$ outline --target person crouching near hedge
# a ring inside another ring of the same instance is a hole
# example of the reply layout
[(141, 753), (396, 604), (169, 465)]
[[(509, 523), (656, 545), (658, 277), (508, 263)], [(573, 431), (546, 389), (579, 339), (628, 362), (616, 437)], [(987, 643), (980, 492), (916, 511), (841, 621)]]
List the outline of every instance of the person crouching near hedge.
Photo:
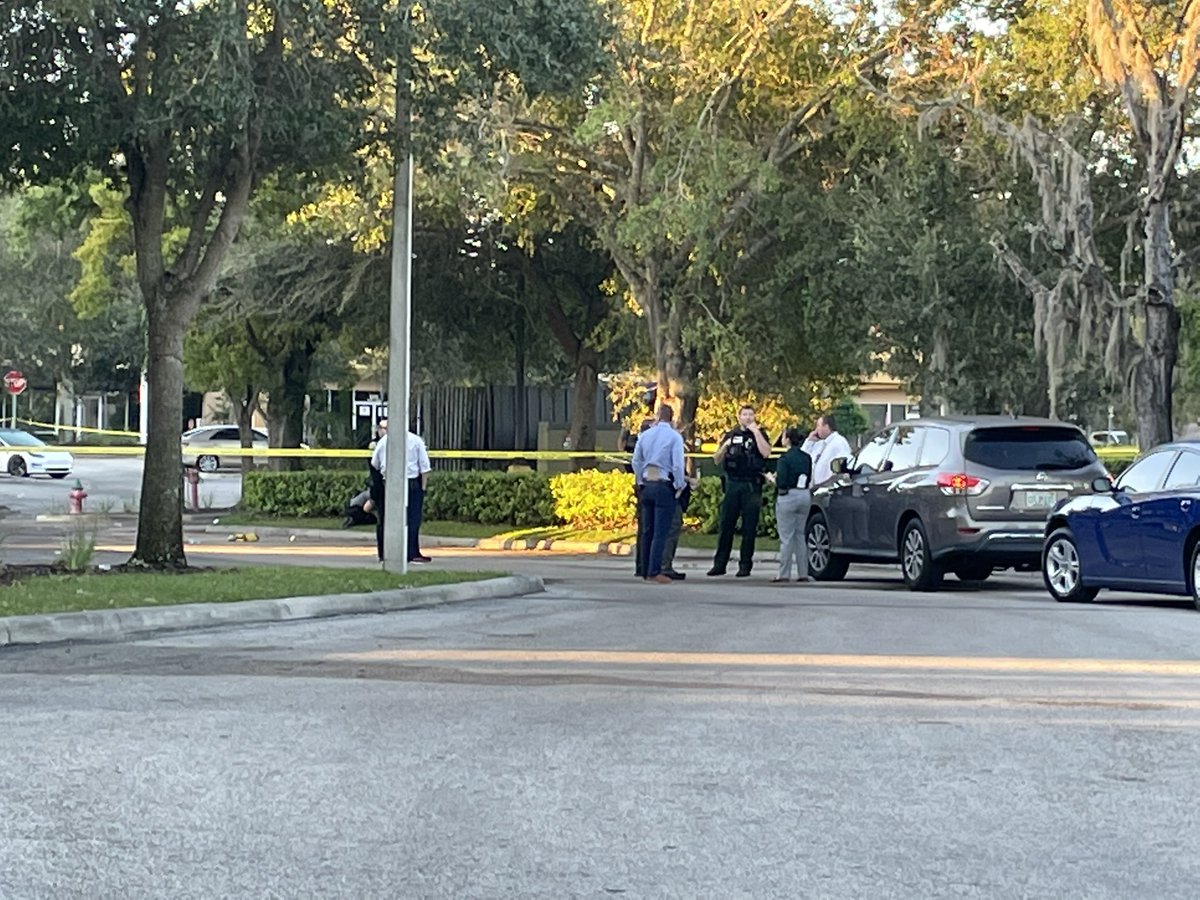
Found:
[(673, 580), (663, 572), (663, 558), (668, 536), (678, 505), (677, 500), (685, 484), (684, 467), (684, 444), (682, 436), (672, 426), (674, 410), (668, 405), (659, 406), (656, 424), (642, 433), (638, 438), (632, 461), (639, 499), (639, 514), (645, 521), (645, 530), (650, 539), (649, 551), (645, 560), (645, 576), (647, 581), (662, 584), (671, 584)]
[(776, 502), (775, 511), (780, 543), (778, 576), (771, 580), (776, 583), (790, 581), (793, 560), (797, 568), (797, 582), (808, 582), (808, 555), (806, 541), (806, 525), (812, 503), (811, 485), (813, 465), (810, 455), (801, 449), (804, 439), (798, 428), (790, 427), (784, 433), (785, 454), (779, 459), (773, 479), (776, 486)]

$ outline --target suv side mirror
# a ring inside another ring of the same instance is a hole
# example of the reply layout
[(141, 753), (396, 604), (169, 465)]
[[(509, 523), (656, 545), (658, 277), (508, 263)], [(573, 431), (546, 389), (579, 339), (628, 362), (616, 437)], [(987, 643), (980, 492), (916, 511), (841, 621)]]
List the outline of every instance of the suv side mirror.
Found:
[(1097, 477), (1091, 484), (1092, 490), (1096, 493), (1112, 493), (1115, 489), (1115, 483), (1108, 478), (1104, 477)]
[(851, 470), (847, 463), (847, 458), (838, 457), (831, 461), (831, 471), (835, 474), (849, 474)]

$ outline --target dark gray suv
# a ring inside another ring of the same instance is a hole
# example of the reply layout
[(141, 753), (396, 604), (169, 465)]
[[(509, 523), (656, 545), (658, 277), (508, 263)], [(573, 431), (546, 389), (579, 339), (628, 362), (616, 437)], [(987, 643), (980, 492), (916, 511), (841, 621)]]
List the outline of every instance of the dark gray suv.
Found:
[(1070, 424), (1043, 419), (993, 416), (969, 418), (935, 418), (910, 420), (873, 435), (855, 457), (835, 466), (835, 477), (816, 487), (806, 534), (811, 572), (819, 580), (841, 580), (851, 562), (900, 563), (903, 579), (913, 590), (935, 590), (948, 570), (964, 581), (983, 581), (997, 568), (1039, 569), (1046, 515), (1065, 497), (1091, 493), (1093, 480), (1108, 475), (1082, 431)]

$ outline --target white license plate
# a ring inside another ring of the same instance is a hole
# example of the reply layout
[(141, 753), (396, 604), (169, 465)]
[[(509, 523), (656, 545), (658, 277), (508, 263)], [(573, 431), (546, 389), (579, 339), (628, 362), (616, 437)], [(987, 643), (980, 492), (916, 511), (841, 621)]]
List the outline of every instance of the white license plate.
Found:
[(1064, 495), (1055, 491), (1022, 490), (1016, 492), (1014, 507), (1029, 510), (1051, 510)]

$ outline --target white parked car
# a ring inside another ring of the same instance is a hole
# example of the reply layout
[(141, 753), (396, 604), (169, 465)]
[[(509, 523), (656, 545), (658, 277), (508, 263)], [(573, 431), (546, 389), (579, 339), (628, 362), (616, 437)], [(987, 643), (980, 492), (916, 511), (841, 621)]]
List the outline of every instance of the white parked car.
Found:
[(13, 476), (46, 475), (59, 479), (67, 477), (73, 469), (73, 455), (66, 451), (49, 448), (47, 444), (33, 435), (19, 429), (0, 429), (0, 469)]
[[(184, 465), (194, 465), (201, 471), (207, 473), (216, 472), (222, 465), (235, 466), (240, 464), (241, 456), (236, 452), (228, 453), (228, 451), (241, 451), (241, 441), (238, 427), (234, 425), (206, 425), (187, 431), (182, 435), (183, 461)], [(252, 448), (265, 450), (268, 446), (268, 435), (259, 429), (253, 429)], [(259, 457), (256, 461), (266, 463), (266, 457)], [(221, 450), (227, 451), (222, 460)]]
[(1089, 437), (1093, 446), (1101, 447), (1104, 446), (1132, 446), (1133, 442), (1128, 432), (1124, 430), (1092, 431)]

